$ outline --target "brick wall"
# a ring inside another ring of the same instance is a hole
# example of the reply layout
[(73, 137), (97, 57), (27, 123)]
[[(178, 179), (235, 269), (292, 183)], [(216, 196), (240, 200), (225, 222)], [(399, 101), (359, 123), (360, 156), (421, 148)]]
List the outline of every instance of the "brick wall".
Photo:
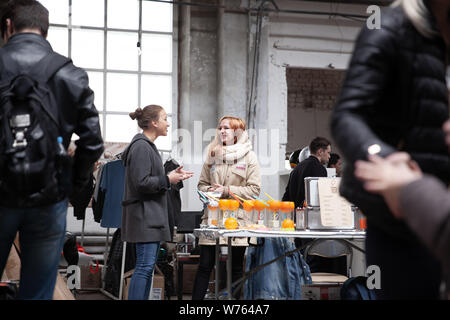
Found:
[(324, 136), (332, 142), (332, 148), (333, 152), (339, 152), (333, 142), (333, 137), (331, 136), (329, 120), (343, 81), (345, 74), (345, 70), (325, 69), (287, 68), (286, 72), (288, 92), (288, 139), (286, 149), (286, 156), (298, 149), (307, 146), (312, 139), (317, 136)]
[(288, 108), (303, 108), (307, 109), (312, 108), (325, 109), (332, 110), (338, 94), (345, 74), (345, 70), (325, 70), (298, 68), (288, 68), (286, 71), (288, 90)]

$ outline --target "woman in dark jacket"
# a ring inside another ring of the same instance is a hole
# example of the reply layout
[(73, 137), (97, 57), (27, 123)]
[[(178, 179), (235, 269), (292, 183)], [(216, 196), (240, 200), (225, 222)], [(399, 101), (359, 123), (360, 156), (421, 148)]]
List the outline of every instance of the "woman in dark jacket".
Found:
[(440, 266), (402, 220), (394, 219), (381, 196), (368, 193), (354, 176), (354, 161), (367, 159), (368, 153), (386, 157), (397, 151), (407, 152), (419, 165), (424, 172), (437, 177), (447, 185), (450, 180), (450, 161), (441, 127), (448, 117), (448, 93), (446, 83), (446, 53), (450, 33), (448, 29), (448, 0), (399, 0), (381, 12), (381, 29), (370, 30), (364, 27), (357, 40), (354, 51), (331, 122), (332, 133), (338, 146), (344, 155), (345, 163), (340, 191), (343, 196), (361, 209), (368, 219), (366, 246), (367, 265), (379, 265), (381, 272), (381, 289), (376, 291), (379, 299), (409, 298), (437, 298), (440, 284)]
[(125, 167), (125, 184), (122, 221), (122, 241), (136, 243), (136, 267), (131, 279), (128, 296), (130, 300), (146, 300), (149, 296), (154, 266), (156, 262), (161, 241), (170, 241), (170, 234), (168, 216), (167, 190), (169, 190), (171, 184), (175, 184), (192, 176), (191, 172), (184, 171), (181, 166), (166, 175), (164, 169), (160, 155), (154, 143), (155, 139), (160, 136), (166, 136), (169, 126), (166, 113), (162, 107), (155, 105), (149, 105), (143, 109), (139, 108), (134, 112), (130, 113), (130, 118), (137, 119), (139, 127), (144, 131), (135, 135), (130, 144), (124, 152), (122, 157)]

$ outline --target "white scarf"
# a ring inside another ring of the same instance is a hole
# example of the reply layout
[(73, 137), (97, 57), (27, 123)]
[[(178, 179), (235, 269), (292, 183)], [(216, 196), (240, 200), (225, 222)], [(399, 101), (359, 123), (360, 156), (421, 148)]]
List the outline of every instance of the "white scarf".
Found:
[(236, 143), (232, 145), (224, 146), (220, 141), (218, 135), (213, 141), (208, 148), (208, 154), (207, 163), (209, 164), (218, 163), (216, 164), (225, 163), (233, 163), (247, 155), (247, 154), (252, 148), (251, 142), (248, 138), (247, 132), (245, 130), (238, 139)]

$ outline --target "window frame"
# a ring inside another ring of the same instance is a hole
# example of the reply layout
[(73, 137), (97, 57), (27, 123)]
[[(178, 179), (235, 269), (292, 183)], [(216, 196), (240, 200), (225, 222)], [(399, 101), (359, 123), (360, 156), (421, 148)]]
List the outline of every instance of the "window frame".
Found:
[[(66, 29), (68, 33), (67, 42), (68, 40), (68, 57), (72, 58), (72, 29), (85, 30), (92, 30), (103, 31), (103, 66), (100, 68), (82, 68), (87, 72), (98, 72), (103, 74), (103, 104), (101, 108), (96, 107), (100, 116), (101, 114), (102, 128), (102, 136), (105, 142), (112, 142), (123, 143), (123, 141), (106, 141), (106, 135), (108, 130), (107, 119), (108, 115), (128, 115), (130, 111), (107, 111), (108, 100), (107, 99), (107, 73), (130, 74), (137, 75), (138, 79), (137, 98), (138, 106), (144, 107), (141, 100), (142, 92), (141, 93), (142, 76), (150, 75), (163, 76), (167, 76), (171, 78), (172, 85), (171, 90), (171, 112), (167, 114), (171, 121), (172, 134), (175, 132), (177, 123), (177, 98), (178, 94), (177, 77), (177, 71), (178, 45), (176, 41), (178, 34), (178, 29), (176, 16), (178, 8), (170, 2), (166, 4), (172, 6), (172, 31), (158, 31), (142, 30), (142, 19), (143, 9), (142, 0), (134, 0), (139, 2), (139, 20), (138, 29), (124, 29), (107, 27), (108, 0), (104, 0), (104, 23), (103, 27), (99, 27), (78, 25), (72, 25), (72, 18), (71, 14), (72, 0), (67, 0), (67, 4), (69, 8), (68, 24), (50, 23), (50, 27), (61, 28)], [(164, 72), (142, 71), (142, 55), (138, 55), (138, 66), (137, 70), (120, 70), (107, 68), (108, 40), (108, 32), (122, 32), (135, 33), (138, 37), (138, 42), (142, 44), (142, 34), (171, 36), (172, 48), (172, 72)], [(162, 152), (169, 152), (173, 149), (174, 141), (173, 136), (172, 139), (170, 149), (158, 149)], [(140, 131), (136, 123), (136, 133)]]

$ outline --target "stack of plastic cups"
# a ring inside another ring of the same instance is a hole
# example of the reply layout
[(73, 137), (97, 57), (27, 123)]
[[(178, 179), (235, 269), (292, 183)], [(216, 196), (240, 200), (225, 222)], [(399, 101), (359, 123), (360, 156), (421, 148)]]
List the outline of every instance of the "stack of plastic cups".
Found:
[(284, 201), (282, 202), (281, 203), (281, 215), (280, 220), (282, 221), (281, 224), (281, 230), (286, 231), (295, 231), (295, 227), (293, 218), (294, 214), (295, 204), (294, 202), (288, 202)]
[(272, 200), (266, 202), (271, 206), (267, 209), (266, 207), (267, 213), (268, 223), (268, 227), (273, 230), (280, 230), (280, 224), (281, 226), (280, 219), (280, 211), (279, 213), (281, 203), (280, 201)]
[(229, 211), (228, 213), (229, 205), (229, 199), (220, 199), (219, 202), (219, 209), (220, 209), (219, 213), (219, 217), (218, 221), (219, 223), (218, 227), (222, 229), (226, 228), (225, 227), (225, 221), (228, 217), (229, 219)]
[(245, 220), (246, 222), (246, 227), (250, 226), (254, 223), (253, 221), (254, 205), (254, 201), (252, 200), (247, 200), (243, 202), (243, 209), (245, 212), (244, 222)]
[(218, 209), (218, 203), (215, 201), (210, 201), (208, 205), (208, 226), (211, 227), (217, 227), (218, 225), (218, 214), (219, 216)]

